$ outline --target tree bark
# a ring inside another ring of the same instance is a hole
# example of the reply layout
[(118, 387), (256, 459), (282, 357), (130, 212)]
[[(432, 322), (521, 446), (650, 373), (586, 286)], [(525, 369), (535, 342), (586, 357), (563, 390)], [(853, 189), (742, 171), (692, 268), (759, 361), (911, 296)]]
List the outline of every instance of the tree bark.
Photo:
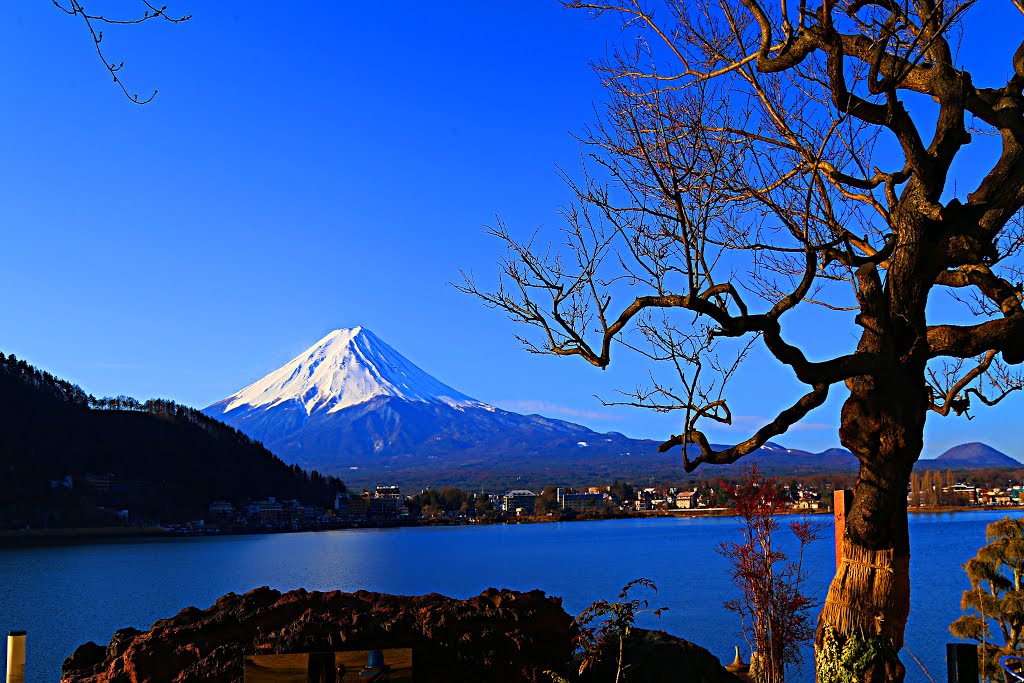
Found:
[[(819, 622), (815, 645), (819, 682), (832, 681), (828, 672), (838, 666), (835, 653), (866, 648), (870, 655), (860, 660), (867, 665), (854, 673), (863, 683), (903, 682), (905, 670), (898, 657), (909, 612), (909, 540), (907, 510), (907, 488), (913, 466), (922, 451), (924, 422), (928, 407), (923, 364), (916, 363), (879, 378), (858, 377), (848, 383), (851, 393), (842, 410), (840, 439), (860, 460), (860, 472), (842, 540), (843, 558), (830, 587)], [(850, 670), (849, 660), (842, 667)]]

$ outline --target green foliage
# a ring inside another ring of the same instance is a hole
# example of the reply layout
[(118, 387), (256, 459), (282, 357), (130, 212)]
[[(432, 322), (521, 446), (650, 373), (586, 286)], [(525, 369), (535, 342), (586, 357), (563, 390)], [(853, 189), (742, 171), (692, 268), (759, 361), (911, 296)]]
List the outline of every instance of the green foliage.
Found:
[(822, 645), (817, 650), (815, 658), (817, 679), (818, 683), (860, 683), (863, 675), (877, 660), (891, 655), (892, 647), (883, 636), (865, 637), (859, 634), (852, 634), (841, 643), (835, 632), (830, 628), (826, 628)]
[(493, 505), (486, 495), (468, 492), (456, 487), (443, 487), (439, 489), (426, 489), (408, 499), (406, 503), (413, 515), (421, 515), (426, 519), (446, 517), (449, 512), (463, 512), (467, 514), (486, 515), (493, 512)]
[(619, 680), (624, 668), (622, 664), (625, 639), (629, 636), (639, 614), (647, 612), (659, 617), (667, 608), (650, 609), (648, 600), (629, 597), (629, 592), (637, 586), (657, 592), (657, 586), (650, 579), (640, 578), (625, 584), (616, 601), (612, 602), (602, 599), (596, 601), (582, 611), (575, 621), (580, 631), (577, 640), (580, 648), (577, 654), (580, 675), (596, 663), (614, 647), (618, 653), (616, 680)]
[(547, 485), (542, 491), (535, 501), (534, 513), (538, 515), (543, 515), (551, 512), (555, 512), (561, 509), (561, 505), (558, 500), (557, 487), (552, 485)]
[(955, 637), (979, 642), (983, 668), (991, 672), (999, 672), (998, 659), (1004, 655), (1024, 653), (1022, 638), (1024, 627), (1024, 591), (1021, 586), (1024, 579), (1024, 520), (1007, 517), (991, 523), (986, 527), (987, 544), (979, 549), (975, 556), (962, 565), (972, 586), (962, 594), (961, 609), (966, 613), (950, 624), (949, 630)]
[(636, 494), (632, 485), (626, 482), (615, 480), (610, 488), (610, 493), (620, 504), (626, 501), (631, 501), (636, 499)]

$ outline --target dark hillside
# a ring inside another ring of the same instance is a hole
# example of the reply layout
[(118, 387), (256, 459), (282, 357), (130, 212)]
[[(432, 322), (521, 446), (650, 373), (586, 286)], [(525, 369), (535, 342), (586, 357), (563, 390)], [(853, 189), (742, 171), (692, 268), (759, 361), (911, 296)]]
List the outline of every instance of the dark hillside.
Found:
[(0, 527), (43, 526), (86, 526), (110, 523), (117, 510), (127, 509), (134, 520), (177, 521), (205, 517), (211, 500), (222, 499), (236, 503), (262, 497), (294, 498), (309, 504), (327, 504), (343, 485), (337, 479), (284, 464), (261, 444), (191, 408), (160, 400), (141, 403), (127, 397), (95, 400), (80, 389), (14, 358), (0, 354)]
[(1021, 462), (983, 443), (972, 442), (959, 445), (951, 448), (935, 459), (936, 465), (942, 467), (962, 467), (980, 468), (1003, 467), (1020, 467)]

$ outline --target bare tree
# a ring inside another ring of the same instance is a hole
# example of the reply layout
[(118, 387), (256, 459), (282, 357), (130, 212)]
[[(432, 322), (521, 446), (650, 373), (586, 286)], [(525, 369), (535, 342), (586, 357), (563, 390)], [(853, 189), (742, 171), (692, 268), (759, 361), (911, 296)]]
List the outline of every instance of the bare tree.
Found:
[(112, 60), (104, 53), (102, 25), (113, 25), (117, 26), (136, 25), (155, 20), (161, 20), (175, 24), (190, 20), (192, 15), (172, 16), (168, 14), (166, 5), (158, 7), (146, 0), (138, 0), (142, 6), (141, 13), (122, 17), (113, 17), (88, 10), (81, 0), (67, 0), (66, 4), (60, 0), (52, 0), (54, 6), (69, 15), (81, 19), (91, 38), (97, 55), (104, 67), (112, 77), (114, 82), (128, 99), (136, 104), (147, 104), (155, 98), (157, 90), (145, 97), (129, 92), (119, 73), (124, 66), (124, 62)]
[[(566, 211), (561, 244), (543, 245), (541, 235), (519, 241), (500, 223), (492, 232), (509, 247), (496, 287), (482, 287), (468, 274), (460, 288), (540, 332), (522, 338), (531, 352), (579, 357), (600, 369), (609, 365), (616, 342), (635, 349), (675, 371), (671, 383), (658, 378), (620, 402), (663, 411), (680, 411), (682, 431), (662, 443), (662, 452), (680, 446), (684, 468), (730, 463), (754, 451), (823, 404), (833, 386), (846, 391), (838, 437), (860, 462), (860, 472), (843, 542), (844, 557), (821, 613), (816, 641), (819, 680), (828, 680), (853, 650), (866, 652), (853, 676), (863, 681), (902, 680), (901, 650), (909, 607), (907, 487), (929, 413), (967, 415), (973, 404), (993, 405), (1023, 384), (1013, 367), (1024, 361), (1024, 322), (1019, 267), (1012, 261), (1024, 241), (1020, 211), (1024, 204), (1024, 46), (1005, 46), (1007, 81), (979, 86), (957, 58), (958, 41), (988, 39), (970, 28), (972, 0), (826, 0), (814, 8), (804, 0), (707, 0), (613, 0), (565, 3), (594, 15), (620, 17), (629, 41), (596, 66), (609, 95), (602, 115), (580, 138), (588, 155), (581, 181), (568, 180), (576, 199)], [(754, 342), (791, 370), (807, 392), (742, 442), (717, 451), (700, 429), (706, 421), (732, 424), (725, 387)], [(814, 361), (783, 332), (789, 310), (820, 305), (824, 315), (849, 316), (860, 329), (858, 342), (844, 355)], [(973, 175), (954, 164), (972, 140), (993, 147), (995, 162)], [(1007, 2), (1005, 21), (1022, 19)], [(944, 292), (949, 306), (929, 308)], [(1023, 15), (1024, 1), (1011, 0)]]

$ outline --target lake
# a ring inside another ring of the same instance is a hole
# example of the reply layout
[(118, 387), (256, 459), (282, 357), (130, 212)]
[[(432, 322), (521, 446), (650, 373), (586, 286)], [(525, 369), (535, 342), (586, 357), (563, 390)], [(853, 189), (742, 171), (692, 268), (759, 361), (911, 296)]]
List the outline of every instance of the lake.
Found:
[[(644, 622), (706, 646), (727, 664), (737, 643), (745, 650), (737, 617), (723, 609), (722, 602), (736, 595), (726, 573), (727, 563), (714, 550), (721, 541), (738, 538), (736, 518), (652, 518), (551, 524), (405, 528), (162, 540), (100, 545), (0, 550), (0, 635), (19, 628), (28, 631), (28, 680), (35, 683), (59, 680), (61, 662), (80, 644), (92, 640), (105, 645), (114, 631), (130, 625), (141, 629), (188, 606), (209, 607), (220, 595), (266, 585), (285, 591), (302, 586), (310, 590), (369, 590), (399, 594), (439, 593), (466, 598), (493, 586), (525, 590), (539, 588), (564, 599), (565, 608), (574, 615), (596, 598), (614, 598), (625, 583), (640, 576), (654, 580), (660, 592), (651, 599), (651, 607), (670, 607), (660, 620)], [(937, 681), (945, 679), (944, 644), (951, 640), (945, 626), (959, 615), (960, 594), (969, 584), (960, 566), (984, 543), (984, 526), (1006, 512), (912, 514), (912, 608), (906, 644)], [(811, 584), (822, 599), (835, 567), (831, 526), (809, 550), (806, 561), (812, 570)], [(904, 651), (908, 682), (928, 680)], [(810, 662), (792, 681), (814, 681)], [(817, 518), (831, 525), (831, 515)]]

